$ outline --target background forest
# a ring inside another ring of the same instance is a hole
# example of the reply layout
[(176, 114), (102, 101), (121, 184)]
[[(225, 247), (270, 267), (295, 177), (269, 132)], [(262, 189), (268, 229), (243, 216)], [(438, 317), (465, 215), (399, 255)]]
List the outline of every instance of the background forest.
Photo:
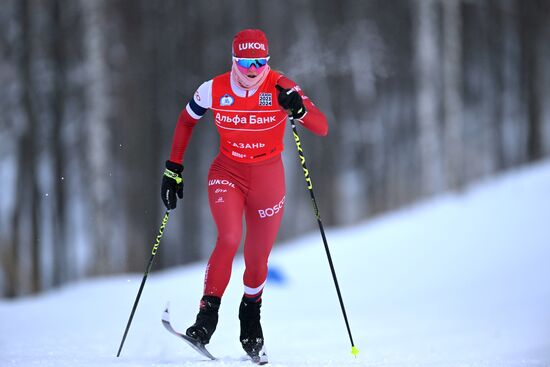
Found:
[[(143, 272), (164, 209), (160, 197), (160, 181), (178, 114), (201, 83), (230, 69), (232, 36), (242, 28), (262, 28), (270, 39), (271, 66), (295, 79), (328, 117), (330, 132), (324, 140), (303, 131), (301, 137), (323, 221), (327, 227), (351, 224), (444, 191), (460, 192), (468, 183), (513, 167), (542, 159), (550, 152), (550, 63), (550, 1), (540, 0), (327, 0), (265, 1), (161, 0), (0, 0), (0, 296), (13, 297), (38, 292), (79, 278), (124, 272)], [(195, 129), (184, 163), (185, 197), (172, 214), (155, 265), (155, 270), (204, 258), (211, 252), (216, 236), (206, 197), (206, 173), (219, 145), (211, 114), (207, 114)], [(284, 156), (287, 180), (287, 204), (279, 239), (288, 238), (317, 227), (289, 131)]]

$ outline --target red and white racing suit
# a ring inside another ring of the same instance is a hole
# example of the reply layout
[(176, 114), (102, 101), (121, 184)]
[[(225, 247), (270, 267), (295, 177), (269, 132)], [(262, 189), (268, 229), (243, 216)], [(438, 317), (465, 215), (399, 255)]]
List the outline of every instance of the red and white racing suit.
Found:
[(280, 154), (283, 149), (283, 137), (288, 114), (278, 105), (276, 84), (287, 89), (294, 88), (302, 97), (307, 112), (299, 121), (302, 125), (316, 134), (323, 136), (328, 133), (326, 118), (293, 81), (272, 70), (261, 86), (252, 90), (244, 90), (233, 82), (229, 72), (218, 76), (202, 84), (180, 115), (175, 130), (170, 160), (181, 164), (193, 127), (209, 108), (213, 111), (215, 123), (220, 136), (220, 152), (213, 162), (208, 175), (208, 197), (211, 210), (218, 232), (216, 245), (211, 255), (206, 269), (204, 295), (222, 296), (230, 279), (232, 263), (242, 237), (242, 219), (244, 214), (246, 222), (246, 235), (244, 245), (245, 270), (244, 279), (245, 296), (259, 299), (266, 281), (268, 257), (276, 238), (281, 221), (285, 202), (285, 177)]

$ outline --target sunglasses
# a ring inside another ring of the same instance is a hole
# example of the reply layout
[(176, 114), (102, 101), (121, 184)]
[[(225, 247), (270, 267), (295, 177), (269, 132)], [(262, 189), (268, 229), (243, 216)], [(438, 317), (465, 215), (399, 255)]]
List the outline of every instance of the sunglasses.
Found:
[(234, 57), (234, 59), (238, 65), (242, 67), (247, 69), (254, 65), (257, 69), (258, 68), (265, 66), (269, 60), (270, 56), (263, 58), (240, 58)]

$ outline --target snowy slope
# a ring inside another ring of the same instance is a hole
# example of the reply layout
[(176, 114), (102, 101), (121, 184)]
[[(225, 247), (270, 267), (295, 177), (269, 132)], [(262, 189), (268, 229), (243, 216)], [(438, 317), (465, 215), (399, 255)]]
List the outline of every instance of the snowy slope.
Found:
[[(545, 162), (479, 184), (460, 194), (449, 194), (354, 227), (327, 231), (328, 238), (347, 309), (355, 343), (361, 352), (357, 360), (351, 356), (349, 342), (319, 234), (315, 232), (275, 249), (270, 262), (275, 276), (265, 290), (263, 313), (264, 332), (272, 366), (499, 366), (550, 366), (550, 162)], [(183, 330), (193, 321), (202, 287), (204, 264), (151, 273), (121, 357), (115, 356), (142, 274), (127, 275), (83, 282), (41, 296), (12, 301), (0, 301), (0, 366), (249, 366), (251, 362), (242, 362), (238, 334), (237, 310), (241, 291), (242, 259), (236, 259), (232, 280), (222, 303), (220, 322), (209, 348), (219, 361), (207, 361), (162, 328), (159, 315), (169, 299), (174, 327)]]

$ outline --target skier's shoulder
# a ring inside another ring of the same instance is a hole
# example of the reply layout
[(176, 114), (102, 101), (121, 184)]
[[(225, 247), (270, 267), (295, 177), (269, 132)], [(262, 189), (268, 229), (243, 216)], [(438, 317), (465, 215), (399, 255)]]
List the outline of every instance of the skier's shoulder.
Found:
[(302, 97), (307, 99), (307, 96), (305, 96), (303, 91), (299, 85), (292, 79), (291, 79), (280, 71), (275, 72), (277, 73), (278, 77), (275, 84), (285, 89), (293, 89), (297, 91)]
[(206, 109), (211, 108), (212, 102), (211, 104), (212, 98), (212, 90), (213, 78), (204, 82), (199, 86), (195, 92), (193, 97), (193, 101), (201, 107)]
[(286, 89), (289, 89), (294, 87), (298, 84), (293, 80), (291, 79), (281, 71), (277, 70), (272, 70), (272, 72), (275, 78), (276, 82), (276, 84)]
[(216, 82), (216, 84), (222, 82), (222, 83), (226, 83), (229, 82), (231, 73), (229, 70), (228, 72), (227, 72), (217, 75), (210, 80)]

